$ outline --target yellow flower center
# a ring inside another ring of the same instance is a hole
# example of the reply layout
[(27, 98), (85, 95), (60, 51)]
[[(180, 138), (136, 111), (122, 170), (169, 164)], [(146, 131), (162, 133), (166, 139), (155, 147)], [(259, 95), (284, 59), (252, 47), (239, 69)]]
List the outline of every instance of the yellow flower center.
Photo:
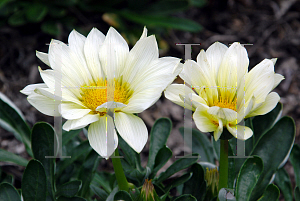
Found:
[[(101, 113), (97, 111), (96, 110), (97, 107), (109, 101), (113, 101), (118, 102), (125, 104), (128, 104), (130, 98), (133, 92), (130, 88), (128, 83), (122, 81), (122, 77), (121, 79), (114, 79), (114, 83), (112, 80), (109, 80), (109, 85), (108, 87), (107, 84), (107, 80), (100, 79), (96, 82), (92, 81), (89, 85), (90, 86), (81, 86), (81, 91), (82, 101), (84, 105), (90, 109), (95, 113), (100, 113), (98, 114), (103, 115), (101, 111)], [(114, 88), (109, 87), (113, 85), (114, 84)]]
[(237, 111), (236, 103), (236, 99), (231, 100), (233, 101), (229, 101), (226, 99), (220, 99), (216, 101), (214, 101), (213, 106), (217, 106), (223, 108), (227, 108), (232, 110)]

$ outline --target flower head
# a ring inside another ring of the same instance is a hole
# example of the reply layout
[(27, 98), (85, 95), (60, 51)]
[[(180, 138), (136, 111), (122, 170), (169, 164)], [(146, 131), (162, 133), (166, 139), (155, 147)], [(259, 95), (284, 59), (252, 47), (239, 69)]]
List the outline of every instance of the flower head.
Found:
[(229, 47), (221, 43), (216, 42), (207, 49), (207, 51), (201, 50), (197, 57), (197, 62), (190, 60), (186, 61), (182, 71), (179, 75), (183, 80), (191, 86), (191, 88), (181, 84), (174, 84), (169, 86), (165, 92), (165, 96), (176, 104), (184, 106), (184, 100), (186, 108), (194, 111), (193, 118), (198, 129), (203, 132), (214, 132), (215, 141), (219, 139), (224, 127), (235, 137), (239, 139), (245, 140), (252, 136), (253, 132), (250, 128), (238, 124), (245, 118), (268, 113), (274, 108), (280, 99), (279, 95), (271, 91), (284, 79), (282, 75), (274, 73), (274, 65), (277, 59), (265, 59), (248, 72), (249, 61), (246, 49), (240, 44), (236, 42)]
[[(69, 130), (82, 128), (90, 124), (88, 131), (88, 137), (91, 147), (102, 156), (108, 158), (118, 145), (118, 138), (114, 126), (120, 135), (135, 151), (139, 152), (143, 149), (148, 137), (148, 131), (143, 121), (132, 113), (140, 113), (155, 103), (160, 97), (162, 92), (175, 78), (180, 71), (180, 62), (179, 58), (168, 57), (158, 58), (158, 48), (154, 35), (147, 37), (147, 31), (145, 27), (140, 39), (130, 51), (126, 41), (112, 26), (106, 36), (94, 27), (86, 37), (73, 30), (69, 36), (68, 45), (56, 40), (51, 41), (48, 54), (40, 52), (36, 53), (37, 57), (51, 68), (47, 70), (38, 69), (44, 83), (30, 85), (24, 88), (21, 92), (27, 95), (29, 103), (42, 113), (52, 116), (62, 116), (67, 120), (63, 126), (63, 130)], [(108, 133), (114, 134), (114, 146), (107, 154), (107, 145)]]

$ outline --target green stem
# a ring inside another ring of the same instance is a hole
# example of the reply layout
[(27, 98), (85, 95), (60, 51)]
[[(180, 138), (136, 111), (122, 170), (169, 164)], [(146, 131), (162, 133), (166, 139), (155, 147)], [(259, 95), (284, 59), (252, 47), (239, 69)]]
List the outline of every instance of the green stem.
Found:
[(220, 140), (220, 154), (219, 171), (219, 188), (217, 189), (221, 190), (223, 188), (227, 188), (228, 178), (228, 140)]
[(115, 151), (115, 154), (111, 157), (115, 173), (118, 185), (119, 186), (119, 190), (123, 190), (128, 192), (129, 188), (129, 185), (124, 173), (124, 171), (121, 164), (121, 161), (119, 157), (118, 147)]

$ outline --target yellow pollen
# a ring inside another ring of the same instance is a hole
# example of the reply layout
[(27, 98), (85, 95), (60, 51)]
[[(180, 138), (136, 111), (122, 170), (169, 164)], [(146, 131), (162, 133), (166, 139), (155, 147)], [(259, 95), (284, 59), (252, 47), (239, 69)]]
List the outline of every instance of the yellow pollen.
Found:
[[(124, 104), (128, 104), (130, 98), (133, 92), (130, 88), (128, 83), (124, 82), (122, 82), (122, 78), (120, 79), (114, 79), (114, 90), (111, 92), (107, 93), (109, 89), (107, 87), (107, 80), (100, 79), (96, 82), (92, 82), (87, 86), (82, 86), (80, 87), (81, 91), (82, 100), (81, 100), (83, 104), (94, 112), (100, 114), (101, 116), (105, 114), (104, 112), (100, 112), (96, 111), (96, 108), (101, 105), (109, 101), (115, 100), (113, 101), (118, 102), (120, 102)], [(108, 82), (110, 83), (113, 81), (111, 80)]]
[(225, 99), (219, 99), (218, 101), (214, 101), (213, 106), (217, 106), (223, 108), (227, 108), (232, 110), (237, 111), (236, 104), (236, 99), (235, 99), (231, 101), (229, 101)]

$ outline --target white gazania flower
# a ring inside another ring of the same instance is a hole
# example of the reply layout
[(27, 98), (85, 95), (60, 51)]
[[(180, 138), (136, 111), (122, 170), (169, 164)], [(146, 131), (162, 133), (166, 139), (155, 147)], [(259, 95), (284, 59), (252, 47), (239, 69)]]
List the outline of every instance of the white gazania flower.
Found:
[[(80, 129), (90, 124), (88, 131), (88, 137), (91, 147), (103, 157), (108, 158), (116, 148), (118, 143), (118, 138), (114, 126), (122, 138), (137, 152), (141, 152), (148, 138), (148, 131), (143, 121), (132, 113), (140, 113), (155, 103), (160, 97), (162, 92), (175, 78), (181, 70), (180, 59), (171, 57), (158, 58), (159, 54), (155, 36), (151, 36), (147, 37), (147, 30), (145, 27), (140, 39), (130, 51), (125, 39), (111, 26), (106, 36), (94, 27), (86, 38), (74, 30), (70, 33), (67, 45), (57, 40), (52, 40), (50, 44), (48, 54), (40, 52), (36, 53), (37, 57), (46, 64), (52, 68), (48, 70), (39, 70), (44, 83), (30, 85), (24, 88), (21, 92), (27, 95), (29, 103), (42, 113), (52, 116), (58, 116), (62, 115), (67, 120), (63, 126), (64, 130)], [(114, 148), (107, 154), (107, 131), (112, 128), (114, 135)], [(55, 93), (56, 83), (56, 79), (61, 76), (61, 97), (57, 97)], [(112, 117), (107, 114), (108, 110), (114, 110), (114, 122)]]
[(277, 59), (265, 59), (248, 72), (249, 59), (245, 48), (237, 42), (232, 44), (229, 48), (222, 43), (216, 42), (207, 49), (207, 51), (201, 50), (197, 57), (197, 62), (190, 60), (186, 61), (182, 71), (179, 75), (185, 82), (191, 85), (192, 89), (185, 85), (179, 84), (173, 84), (168, 87), (165, 92), (166, 98), (183, 107), (186, 100), (185, 107), (194, 111), (193, 118), (198, 129), (203, 132), (214, 132), (215, 141), (219, 139), (224, 127), (235, 137), (242, 140), (245, 140), (251, 137), (253, 133), (251, 129), (245, 126), (238, 125), (243, 119), (258, 115), (262, 115), (271, 111), (276, 105), (280, 99), (279, 95), (275, 92), (271, 92), (284, 78), (282, 75), (274, 73), (274, 65)]

